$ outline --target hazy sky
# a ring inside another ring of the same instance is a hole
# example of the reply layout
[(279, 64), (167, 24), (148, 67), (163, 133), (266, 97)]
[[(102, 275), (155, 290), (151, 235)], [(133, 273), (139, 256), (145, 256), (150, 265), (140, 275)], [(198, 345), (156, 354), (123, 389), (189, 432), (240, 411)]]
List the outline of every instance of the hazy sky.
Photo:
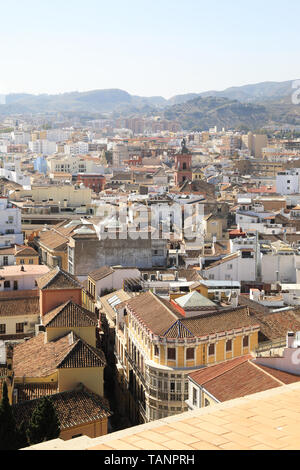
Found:
[(106, 0), (0, 0), (0, 93), (20, 92), (39, 93), (56, 93), (108, 88), (121, 88), (133, 94), (146, 96), (161, 95), (168, 98), (176, 94), (205, 91), (264, 81), (282, 81), (300, 78), (300, 63), (299, 59), (300, 35), (299, 28), (300, 0), (215, 0)]

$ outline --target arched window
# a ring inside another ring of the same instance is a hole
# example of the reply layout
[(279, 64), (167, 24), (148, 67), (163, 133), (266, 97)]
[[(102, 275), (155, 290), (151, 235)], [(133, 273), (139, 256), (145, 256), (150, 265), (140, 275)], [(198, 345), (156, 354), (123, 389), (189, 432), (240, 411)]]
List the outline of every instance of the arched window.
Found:
[(184, 161), (183, 166), (183, 170), (186, 170), (187, 169), (187, 165)]

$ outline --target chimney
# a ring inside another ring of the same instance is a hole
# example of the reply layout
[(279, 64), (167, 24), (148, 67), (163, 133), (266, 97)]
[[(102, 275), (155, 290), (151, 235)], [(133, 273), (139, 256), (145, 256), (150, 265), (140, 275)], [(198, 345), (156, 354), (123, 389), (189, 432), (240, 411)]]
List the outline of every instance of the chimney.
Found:
[(295, 333), (293, 332), (288, 332), (287, 335), (287, 348), (294, 348), (295, 344), (294, 346), (295, 340)]

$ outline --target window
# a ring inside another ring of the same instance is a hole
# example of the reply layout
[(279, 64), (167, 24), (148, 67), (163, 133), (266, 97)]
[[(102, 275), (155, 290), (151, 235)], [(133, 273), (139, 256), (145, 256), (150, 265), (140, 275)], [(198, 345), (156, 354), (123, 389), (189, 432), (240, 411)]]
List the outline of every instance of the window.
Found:
[(3, 264), (4, 266), (8, 266), (8, 256), (4, 256), (3, 259)]
[(196, 388), (193, 388), (193, 405), (196, 406), (197, 406), (198, 394), (198, 392)]
[(249, 336), (245, 336), (243, 339), (243, 346), (244, 348), (248, 348), (249, 346)]
[(214, 356), (215, 354), (215, 344), (210, 344), (209, 347), (209, 356)]
[(18, 290), (18, 281), (14, 281), (14, 285), (13, 288), (14, 290)]
[(33, 259), (29, 259), (29, 264), (32, 265), (33, 265), (34, 261)]
[(209, 280), (214, 280), (214, 274), (209, 274)]
[(228, 270), (232, 270), (233, 266), (232, 264), (228, 264), (227, 267)]
[(10, 287), (10, 281), (4, 281), (4, 287), (5, 289), (9, 289)]
[(159, 348), (156, 344), (154, 347), (154, 355), (155, 357), (159, 357)]
[(232, 340), (228, 340), (226, 343), (226, 352), (232, 352)]
[(208, 399), (205, 399), (205, 407), (211, 406), (210, 405), (210, 403)]
[(195, 356), (195, 352), (194, 348), (188, 348), (186, 351), (186, 359), (189, 360), (194, 360)]
[(168, 348), (167, 356), (168, 360), (176, 360), (176, 349), (174, 348)]
[(16, 333), (23, 333), (24, 331), (24, 323), (17, 323), (16, 326)]
[(229, 275), (225, 275), (225, 279), (226, 281), (230, 281), (231, 280), (231, 276)]
[(23, 259), (21, 259), (20, 262), (21, 265), (24, 265), (25, 264), (25, 260)]
[(6, 324), (0, 324), (0, 334), (5, 334), (6, 332)]

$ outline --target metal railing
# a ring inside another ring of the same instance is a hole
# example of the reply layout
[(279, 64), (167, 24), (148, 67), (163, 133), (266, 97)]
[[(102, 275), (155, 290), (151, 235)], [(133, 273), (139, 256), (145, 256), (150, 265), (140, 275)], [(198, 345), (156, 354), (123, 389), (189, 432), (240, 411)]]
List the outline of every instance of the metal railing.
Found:
[(272, 341), (268, 341), (260, 344), (255, 350), (256, 354), (268, 351), (272, 349), (281, 348), (286, 347), (286, 338), (284, 337), (285, 338), (280, 338), (276, 340)]

